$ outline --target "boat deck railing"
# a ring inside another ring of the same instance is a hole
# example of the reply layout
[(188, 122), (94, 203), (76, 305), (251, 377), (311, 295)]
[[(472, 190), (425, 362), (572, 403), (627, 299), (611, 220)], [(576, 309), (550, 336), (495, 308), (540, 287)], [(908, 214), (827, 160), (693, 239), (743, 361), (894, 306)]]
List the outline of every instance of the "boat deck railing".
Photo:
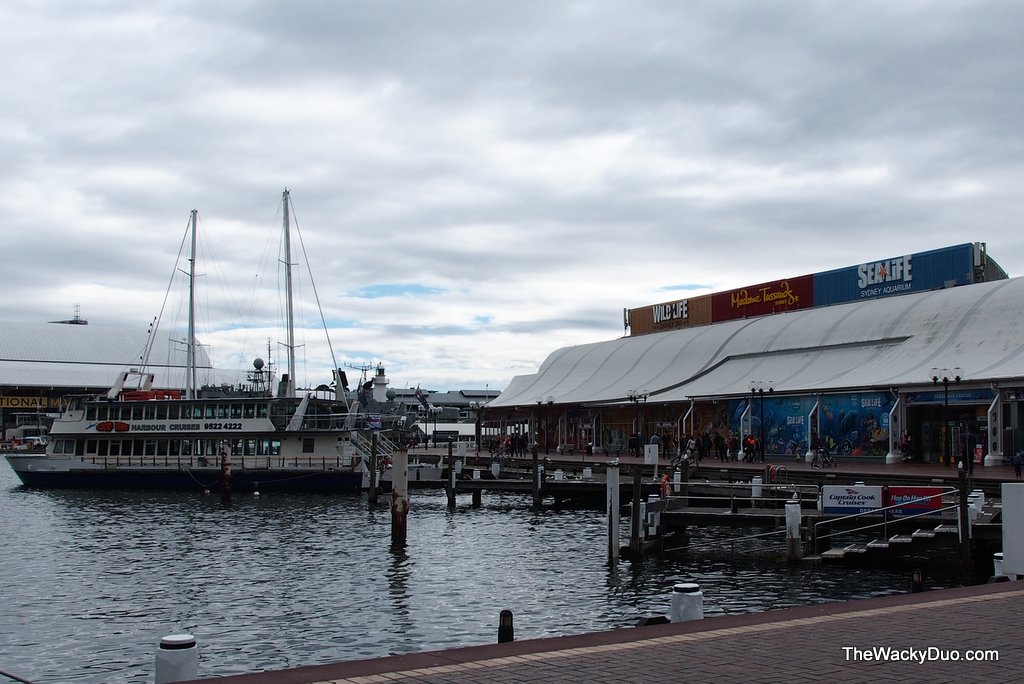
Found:
[[(182, 470), (208, 470), (215, 471), (221, 468), (220, 458), (216, 456), (136, 456), (104, 457), (81, 457), (81, 462), (110, 469), (144, 468)], [(353, 467), (350, 457), (334, 456), (292, 456), (286, 457), (271, 455), (273, 456), (234, 456), (229, 459), (229, 464), (233, 470), (303, 469), (308, 470), (349, 470)]]

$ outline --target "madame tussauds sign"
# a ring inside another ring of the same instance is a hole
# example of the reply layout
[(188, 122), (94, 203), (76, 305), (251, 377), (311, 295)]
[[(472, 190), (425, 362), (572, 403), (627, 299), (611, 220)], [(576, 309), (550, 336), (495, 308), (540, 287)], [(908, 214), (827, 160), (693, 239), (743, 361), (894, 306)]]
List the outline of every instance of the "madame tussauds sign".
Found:
[(822, 488), (823, 499), (822, 504), (824, 513), (841, 515), (868, 512), (882, 508), (883, 504), (883, 494), (881, 486), (839, 486), (829, 485)]

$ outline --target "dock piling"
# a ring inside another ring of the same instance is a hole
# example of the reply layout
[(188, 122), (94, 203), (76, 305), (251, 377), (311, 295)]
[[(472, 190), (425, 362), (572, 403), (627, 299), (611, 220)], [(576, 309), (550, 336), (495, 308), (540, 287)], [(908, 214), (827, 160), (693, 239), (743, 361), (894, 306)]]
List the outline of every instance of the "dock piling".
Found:
[(619, 467), (617, 461), (608, 465), (606, 472), (606, 506), (608, 537), (608, 558), (611, 563), (619, 560), (619, 527), (620, 505), (619, 472)]
[(392, 527), (391, 533), (392, 545), (399, 547), (405, 546), (407, 538), (407, 517), (409, 508), (408, 487), (408, 451), (405, 447), (396, 452), (393, 468), (393, 473), (391, 503)]

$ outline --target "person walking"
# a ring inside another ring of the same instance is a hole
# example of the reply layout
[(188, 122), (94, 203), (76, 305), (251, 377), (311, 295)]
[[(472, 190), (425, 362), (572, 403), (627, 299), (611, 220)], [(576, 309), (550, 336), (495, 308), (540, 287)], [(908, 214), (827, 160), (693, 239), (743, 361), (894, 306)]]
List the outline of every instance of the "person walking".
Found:
[(1022, 465), (1024, 465), (1024, 446), (1012, 457), (1012, 463), (1014, 467), (1015, 477), (1017, 479), (1021, 479), (1022, 475)]

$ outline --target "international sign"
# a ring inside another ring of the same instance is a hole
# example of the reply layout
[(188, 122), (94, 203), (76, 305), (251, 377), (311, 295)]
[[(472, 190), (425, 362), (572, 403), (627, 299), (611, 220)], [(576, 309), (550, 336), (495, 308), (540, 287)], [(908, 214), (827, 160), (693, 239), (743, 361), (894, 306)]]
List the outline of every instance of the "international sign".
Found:
[(848, 515), (875, 511), (883, 507), (883, 494), (881, 486), (841, 486), (830, 485), (822, 487), (823, 504), (823, 513), (829, 514)]

